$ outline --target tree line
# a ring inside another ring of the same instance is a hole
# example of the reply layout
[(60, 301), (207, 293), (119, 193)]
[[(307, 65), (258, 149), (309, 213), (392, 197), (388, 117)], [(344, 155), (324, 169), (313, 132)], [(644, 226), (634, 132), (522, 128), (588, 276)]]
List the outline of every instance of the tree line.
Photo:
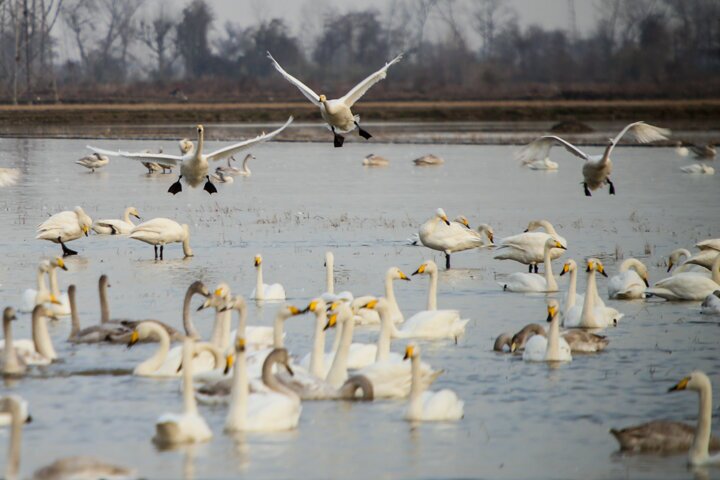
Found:
[[(331, 95), (338, 95), (402, 50), (407, 56), (392, 72), (392, 79), (373, 89), (373, 98), (403, 100), (455, 100), (557, 98), (705, 97), (715, 95), (720, 85), (720, 3), (716, 0), (595, 0), (595, 26), (579, 33), (574, 27), (550, 30), (538, 25), (520, 26), (517, 12), (504, 0), (389, 0), (383, 8), (340, 11), (328, 7), (320, 17), (312, 3), (305, 3), (299, 27), (294, 32), (283, 18), (263, 19), (248, 27), (218, 18), (206, 0), (190, 0), (178, 9), (175, 2), (140, 0), (0, 0), (0, 101), (11, 103), (93, 101), (255, 101), (298, 100), (297, 93), (279, 78), (264, 54), (268, 50), (290, 71), (320, 91), (332, 87)], [(70, 58), (60, 60), (58, 53), (61, 40), (76, 53)]]

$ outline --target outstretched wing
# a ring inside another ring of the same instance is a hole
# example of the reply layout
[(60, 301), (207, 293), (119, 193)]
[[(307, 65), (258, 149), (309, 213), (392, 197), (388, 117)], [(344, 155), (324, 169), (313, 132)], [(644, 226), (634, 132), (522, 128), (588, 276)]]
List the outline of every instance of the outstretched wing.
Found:
[(340, 99), (346, 106), (351, 107), (374, 85), (385, 78), (386, 78), (388, 68), (402, 59), (403, 54), (401, 53), (382, 68), (369, 76), (348, 92), (345, 96)]
[(231, 156), (242, 150), (259, 143), (264, 142), (273, 138), (280, 133), (292, 123), (294, 117), (290, 116), (284, 125), (277, 129), (269, 133), (260, 135), (254, 138), (232, 145), (226, 147), (211, 153), (206, 156), (207, 160), (217, 161)]
[(559, 143), (563, 145), (567, 151), (579, 158), (585, 160), (589, 159), (588, 155), (577, 147), (563, 139), (556, 136), (542, 136), (527, 145), (517, 152), (516, 158), (525, 164), (530, 163), (536, 160), (542, 160), (547, 157), (551, 148), (555, 143)]
[(285, 79), (297, 87), (304, 96), (317, 106), (321, 106), (320, 105), (319, 95), (299, 80), (291, 75), (285, 71), (273, 57), (268, 51), (266, 56), (272, 61), (275, 68), (278, 71), (285, 77)]
[(123, 151), (113, 151), (101, 149), (87, 145), (86, 148), (98, 153), (106, 155), (123, 157), (144, 162), (156, 162), (175, 166), (183, 161), (183, 157), (174, 155), (154, 153), (148, 153), (142, 152), (138, 153), (134, 153)]
[(639, 143), (647, 143), (662, 140), (667, 140), (671, 132), (670, 130), (650, 125), (642, 121), (638, 121), (627, 125), (618, 135), (611, 140), (610, 152), (614, 147), (627, 132)]

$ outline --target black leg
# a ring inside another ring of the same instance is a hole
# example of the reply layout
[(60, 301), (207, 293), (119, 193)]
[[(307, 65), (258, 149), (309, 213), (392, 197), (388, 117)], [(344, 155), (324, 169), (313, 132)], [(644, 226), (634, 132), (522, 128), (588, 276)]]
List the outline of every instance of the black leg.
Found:
[(157, 260), (158, 258), (158, 246), (156, 245), (154, 245), (154, 259)]
[(160, 245), (160, 260), (162, 260), (164, 259), (163, 255), (164, 253), (164, 245)]
[(534, 273), (538, 273), (538, 266), (536, 263), (534, 266)]
[(335, 128), (336, 127), (331, 126), (331, 129), (334, 136), (334, 146), (335, 148), (339, 148), (343, 146), (344, 142), (344, 138), (343, 136), (336, 133)]
[(528, 266), (528, 273), (533, 273), (533, 265), (531, 262)]
[(168, 192), (174, 195), (182, 191), (182, 187), (181, 183), (182, 175), (180, 175), (175, 183), (172, 184), (168, 190)]
[(356, 122), (354, 122), (358, 129), (359, 135), (365, 139), (367, 140), (368, 139), (372, 138), (372, 135), (368, 132), (360, 127), (360, 125)]
[(584, 183), (584, 190), (585, 196), (591, 196), (591, 193), (587, 185), (587, 183)]
[(204, 186), (204, 190), (208, 192), (211, 196), (213, 193), (217, 193), (217, 190), (210, 180), (209, 176), (205, 176), (207, 180)]
[(446, 261), (446, 269), (450, 269), (450, 254), (445, 253)]
[(65, 246), (66, 245), (62, 242), (61, 237), (57, 237), (59, 238), (57, 239), (60, 244), (62, 248), (63, 253), (63, 257), (72, 256), (72, 255), (76, 255), (79, 253), (76, 251), (72, 250)]
[(611, 195), (615, 195), (615, 188), (613, 183), (608, 177), (607, 182), (609, 186), (609, 194)]

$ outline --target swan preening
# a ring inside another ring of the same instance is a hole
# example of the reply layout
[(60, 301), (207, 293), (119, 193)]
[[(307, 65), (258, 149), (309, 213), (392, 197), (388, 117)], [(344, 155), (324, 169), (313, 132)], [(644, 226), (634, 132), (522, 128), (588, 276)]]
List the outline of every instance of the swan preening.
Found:
[[(477, 231), (470, 229), (465, 225), (455, 222), (450, 222), (446, 214), (442, 208), (438, 208), (432, 218), (421, 225), (419, 232), (419, 238), (424, 246), (445, 253), (446, 269), (450, 269), (450, 254), (474, 248), (492, 247), (494, 233), (492, 228), (485, 224), (480, 225)], [(485, 243), (485, 235), (490, 242)]]
[(543, 136), (535, 140), (518, 152), (517, 157), (525, 163), (540, 160), (547, 158), (550, 150), (555, 143), (561, 143), (567, 151), (579, 158), (585, 160), (582, 171), (585, 196), (591, 196), (591, 192), (601, 187), (605, 184), (609, 184), (609, 191), (611, 195), (615, 194), (615, 188), (609, 177), (612, 171), (612, 163), (610, 156), (614, 148), (624, 135), (628, 132), (638, 143), (646, 143), (661, 140), (667, 140), (671, 132), (669, 130), (653, 126), (641, 121), (629, 124), (615, 137), (610, 139), (603, 154), (595, 155), (589, 155), (567, 141), (557, 136), (551, 135)]
[(75, 163), (80, 165), (90, 170), (93, 174), (96, 169), (106, 166), (110, 162), (108, 156), (95, 152), (76, 161)]
[[(171, 243), (182, 243), (183, 251), (185, 257), (192, 257), (193, 253), (189, 241), (190, 237), (189, 226), (186, 224), (181, 225), (174, 221), (166, 218), (156, 218), (140, 224), (134, 227), (130, 233), (130, 238), (135, 239), (154, 246), (155, 260), (163, 260), (164, 245)], [(160, 247), (158, 256), (158, 246)]]
[(643, 298), (646, 288), (649, 284), (647, 267), (641, 262), (634, 258), (630, 258), (623, 261), (619, 268), (619, 273), (611, 277), (608, 282), (608, 296), (612, 299), (636, 299)]
[[(545, 247), (547, 240), (551, 238), (560, 243), (563, 247), (552, 247), (550, 251), (550, 260), (558, 259), (568, 247), (567, 240), (558, 234), (552, 224), (546, 220), (531, 220), (523, 233), (501, 239), (497, 248), (499, 254), (493, 258), (503, 260), (513, 260), (528, 265), (528, 272), (532, 273), (534, 267), (535, 274), (539, 272), (536, 264), (544, 262), (545, 258)], [(537, 232), (538, 229), (544, 229), (546, 232)]]
[(64, 243), (81, 238), (83, 234), (87, 237), (93, 223), (91, 218), (87, 215), (81, 207), (77, 206), (73, 211), (64, 211), (53, 215), (37, 227), (37, 234), (36, 239), (48, 240), (54, 243), (60, 244), (62, 248), (63, 256), (77, 255), (77, 252), (68, 248)]
[(89, 146), (87, 147), (96, 152), (113, 156), (119, 156), (144, 162), (161, 162), (173, 166), (180, 165), (180, 175), (177, 181), (167, 190), (174, 195), (182, 190), (181, 180), (193, 188), (205, 181), (204, 188), (210, 195), (218, 191), (210, 181), (209, 172), (209, 162), (221, 160), (232, 156), (252, 146), (272, 139), (280, 133), (291, 124), (294, 118), (290, 117), (284, 125), (270, 133), (258, 135), (257, 137), (227, 146), (209, 153), (203, 153), (204, 139), (204, 128), (201, 124), (197, 126), (198, 142), (194, 147), (182, 155), (178, 155), (143, 153), (132, 153), (124, 151), (108, 151)]
[(124, 210), (122, 219), (104, 219), (95, 221), (92, 228), (97, 234), (112, 235), (125, 235), (130, 234), (135, 225), (130, 218), (131, 215), (139, 220), (141, 219), (139, 213), (135, 207), (129, 207)]
[(323, 94), (319, 95), (299, 80), (286, 72), (272, 56), (268, 51), (268, 57), (277, 71), (289, 82), (299, 89), (304, 96), (320, 109), (321, 115), (334, 134), (334, 147), (342, 147), (345, 138), (338, 133), (348, 133), (358, 128), (359, 135), (367, 140), (373, 136), (359, 126), (359, 116), (354, 116), (351, 109), (354, 105), (373, 85), (386, 78), (388, 68), (402, 59), (402, 53), (387, 63), (384, 67), (367, 77), (340, 99), (330, 100)]
[(688, 465), (697, 466), (715, 464), (720, 463), (720, 455), (716, 454), (711, 456), (709, 450), (720, 450), (720, 439), (711, 436), (712, 408), (712, 387), (709, 379), (706, 374), (700, 371), (694, 371), (668, 390), (668, 392), (691, 390), (698, 392), (699, 396), (699, 409), (696, 427), (692, 427), (684, 423), (671, 421), (654, 421), (644, 424), (622, 429), (611, 429), (610, 433), (618, 440), (621, 450), (634, 452), (673, 453), (688, 452)]

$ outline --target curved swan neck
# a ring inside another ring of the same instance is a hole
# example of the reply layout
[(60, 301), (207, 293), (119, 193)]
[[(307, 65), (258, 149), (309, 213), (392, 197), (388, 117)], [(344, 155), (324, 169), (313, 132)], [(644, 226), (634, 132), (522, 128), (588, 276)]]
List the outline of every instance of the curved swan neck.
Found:
[(185, 229), (185, 234), (182, 243), (183, 253), (185, 257), (190, 257), (194, 256), (192, 249), (190, 245), (190, 234), (187, 226), (182, 227)]
[(431, 269), (429, 273), (430, 279), (430, 283), (428, 293), (427, 306), (427, 310), (432, 311), (437, 310), (437, 294), (438, 278), (438, 274), (437, 269)]
[[(166, 330), (153, 322), (147, 322), (147, 327), (158, 339), (158, 347), (155, 353), (149, 358), (136, 367), (136, 372), (143, 374), (157, 371), (166, 359), (169, 351), (170, 343), (169, 335)], [(183, 370), (187, 370), (184, 367)]]
[(697, 427), (691, 448), (689, 454), (691, 460), (696, 459), (703, 459), (708, 457), (709, 453), (709, 446), (711, 434), (712, 408), (712, 389), (709, 381), (705, 380), (701, 386), (699, 393), (699, 409)]
[(47, 359), (53, 360), (57, 358), (57, 356), (47, 329), (47, 325), (45, 317), (42, 311), (42, 307), (37, 307), (33, 310), (32, 317), (32, 334), (35, 350)]
[(200, 335), (196, 329), (192, 321), (191, 316), (191, 301), (193, 296), (196, 292), (193, 285), (186, 291), (183, 303), (183, 311), (182, 315), (183, 319), (183, 325), (186, 335), (194, 339), (199, 339)]
[(263, 382), (270, 389), (278, 393), (285, 395), (289, 397), (298, 398), (295, 392), (278, 381), (274, 373), (273, 374), (274, 369), (284, 368), (285, 362), (281, 361), (279, 357), (283, 356), (287, 356), (287, 352), (283, 349), (274, 349), (266, 358), (263, 364), (261, 377)]
[(132, 224), (133, 223), (130, 219), (130, 212), (133, 210), (131, 209), (133, 208), (129, 207), (124, 210), (123, 218), (124, 222)]
[(101, 312), (101, 323), (106, 323), (110, 321), (109, 305), (107, 298), (107, 278), (103, 276), (100, 278), (99, 285), (99, 292)]
[(340, 388), (348, 376), (347, 369), (347, 361), (352, 341), (354, 326), (354, 320), (351, 310), (343, 315), (341, 338), (339, 347), (336, 353), (331, 367), (326, 379), (327, 382), (335, 388)]
[(551, 248), (546, 244), (544, 251), (544, 262), (545, 276), (547, 291), (557, 291), (558, 287), (552, 271), (551, 254)]
[(246, 174), (250, 174), (251, 172), (251, 170), (249, 168), (249, 160), (253, 157), (251, 156), (253, 155), (249, 154), (247, 155), (246, 155), (243, 161), (243, 166), (242, 164), (243, 172)]
[(183, 343), (182, 359), (183, 365), (183, 394), (184, 414), (197, 414), (197, 407), (194, 395), (193, 382), (193, 362), (195, 350), (195, 342), (191, 339), (185, 339)]
[(71, 332), (69, 337), (72, 338), (77, 336), (81, 330), (79, 316), (77, 308), (76, 299), (76, 293), (75, 288), (72, 284), (68, 289), (68, 294), (71, 313)]
[(545, 220), (539, 220), (537, 223), (549, 234), (553, 237), (556, 238), (558, 235), (554, 227), (549, 221)]
[(546, 360), (551, 361), (556, 361), (560, 359), (560, 352), (559, 341), (560, 337), (559, 328), (559, 322), (557, 312), (553, 316), (551, 322), (547, 338)]
[(325, 333), (323, 329), (327, 322), (326, 312), (322, 308), (316, 315), (313, 349), (311, 353), (310, 366), (310, 373), (319, 378), (324, 378), (324, 360), (325, 338)]

